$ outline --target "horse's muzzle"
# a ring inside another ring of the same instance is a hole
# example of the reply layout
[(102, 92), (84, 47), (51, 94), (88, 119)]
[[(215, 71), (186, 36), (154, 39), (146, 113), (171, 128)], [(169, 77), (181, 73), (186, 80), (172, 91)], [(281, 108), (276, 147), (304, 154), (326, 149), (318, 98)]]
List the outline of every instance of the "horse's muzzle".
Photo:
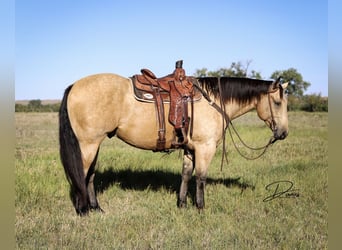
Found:
[(273, 133), (274, 138), (277, 140), (281, 140), (285, 139), (288, 135), (288, 131), (286, 130), (275, 129)]

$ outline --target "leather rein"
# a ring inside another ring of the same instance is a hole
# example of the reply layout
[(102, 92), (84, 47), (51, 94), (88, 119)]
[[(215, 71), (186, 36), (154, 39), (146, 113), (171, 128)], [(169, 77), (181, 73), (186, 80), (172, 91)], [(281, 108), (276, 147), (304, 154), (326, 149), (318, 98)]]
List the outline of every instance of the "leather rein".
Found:
[[(213, 108), (215, 108), (222, 116), (222, 137), (223, 143), (221, 165), (221, 171), (222, 171), (223, 164), (225, 158), (228, 165), (228, 159), (225, 141), (226, 134), (227, 128), (228, 130), (234, 146), (238, 153), (244, 158), (250, 160), (254, 160), (259, 158), (265, 153), (269, 146), (276, 142), (278, 140), (274, 137), (274, 133), (276, 128), (276, 122), (274, 118), (273, 110), (272, 110), (270, 93), (277, 92), (278, 88), (272, 91), (267, 92), (271, 116), (271, 122), (270, 124), (273, 135), (265, 146), (259, 147), (252, 147), (246, 144), (242, 139), (233, 124), (226, 111), (224, 103), (222, 96), (222, 90), (221, 86), (220, 77), (218, 77), (218, 82), (220, 101), (220, 107), (213, 101), (211, 99), (207, 93), (199, 86), (197, 81), (194, 81), (194, 86), (201, 92), (203, 96)], [(263, 150), (260, 154), (255, 157), (250, 157), (242, 153), (239, 149), (233, 137), (232, 129), (242, 144), (248, 149), (256, 151)], [(226, 122), (226, 127), (225, 125)]]

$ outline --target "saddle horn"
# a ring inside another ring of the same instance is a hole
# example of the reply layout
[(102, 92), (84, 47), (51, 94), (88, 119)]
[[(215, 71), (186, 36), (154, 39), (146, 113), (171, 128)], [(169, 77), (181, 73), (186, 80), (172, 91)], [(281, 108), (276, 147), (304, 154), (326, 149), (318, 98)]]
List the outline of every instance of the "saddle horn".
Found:
[(176, 68), (177, 69), (178, 68), (182, 68), (183, 62), (183, 60), (180, 60), (176, 61), (175, 69)]

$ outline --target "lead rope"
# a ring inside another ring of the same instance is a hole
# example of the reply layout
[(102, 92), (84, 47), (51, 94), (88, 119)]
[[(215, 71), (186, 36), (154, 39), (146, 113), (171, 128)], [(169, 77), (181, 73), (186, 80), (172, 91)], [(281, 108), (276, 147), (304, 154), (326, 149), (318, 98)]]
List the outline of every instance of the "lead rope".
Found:
[(260, 154), (254, 157), (250, 157), (246, 155), (242, 154), (242, 153), (237, 146), (235, 142), (230, 128), (228, 129), (230, 134), (230, 136), (232, 139), (233, 144), (238, 153), (244, 158), (248, 160), (254, 160), (259, 158), (263, 155), (264, 155), (269, 146), (273, 144), (276, 140), (272, 137), (266, 145), (261, 147), (255, 148), (251, 147), (247, 145), (246, 144), (241, 138), (234, 127), (233, 126), (232, 122), (231, 124), (235, 133), (239, 139), (242, 144), (246, 147), (251, 150), (257, 151), (258, 150), (263, 150)]
[[(227, 115), (225, 107), (222, 96), (222, 90), (221, 86), (220, 77), (218, 77), (218, 83), (220, 100), (221, 111), (223, 106), (223, 108), (222, 119), (222, 133), (223, 145), (222, 149), (221, 168), (221, 172), (223, 168), (224, 157), (226, 160), (227, 165), (228, 163), (228, 157), (226, 147), (226, 131), (229, 126), (229, 122), (230, 124), (231, 122), (228, 115)], [(225, 121), (226, 123), (226, 128), (225, 125)], [(224, 114), (226, 115), (223, 115)]]

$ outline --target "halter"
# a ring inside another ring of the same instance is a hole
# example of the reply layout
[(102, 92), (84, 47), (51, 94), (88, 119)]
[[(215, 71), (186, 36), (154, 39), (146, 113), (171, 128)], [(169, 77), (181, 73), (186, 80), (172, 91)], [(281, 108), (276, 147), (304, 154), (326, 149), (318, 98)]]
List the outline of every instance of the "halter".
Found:
[[(228, 165), (228, 158), (225, 144), (225, 140), (226, 130), (228, 129), (231, 138), (234, 146), (238, 153), (244, 158), (250, 160), (254, 160), (259, 158), (265, 153), (269, 146), (276, 142), (278, 139), (275, 138), (274, 135), (277, 125), (275, 120), (271, 103), (271, 99), (270, 94), (275, 92), (282, 88), (280, 87), (267, 92), (268, 97), (268, 101), (271, 115), (271, 121), (270, 125), (273, 135), (265, 146), (259, 147), (253, 147), (249, 146), (244, 142), (235, 128), (233, 124), (226, 111), (222, 96), (222, 91), (221, 86), (220, 77), (218, 77), (218, 84), (220, 100), (220, 107), (213, 101), (211, 99), (207, 93), (198, 85), (197, 81), (194, 81), (194, 86), (201, 92), (204, 97), (212, 107), (216, 109), (222, 116), (222, 136), (223, 144), (222, 153), (223, 151), (221, 162), (221, 172), (222, 170), (224, 158), (225, 158)], [(263, 150), (258, 156), (254, 157), (249, 157), (243, 154), (242, 153), (237, 146), (234, 140), (231, 129), (230, 130), (229, 124), (230, 124), (234, 132), (237, 136), (242, 144), (247, 148), (255, 151), (259, 150)], [(226, 123), (226, 126), (223, 124)]]

